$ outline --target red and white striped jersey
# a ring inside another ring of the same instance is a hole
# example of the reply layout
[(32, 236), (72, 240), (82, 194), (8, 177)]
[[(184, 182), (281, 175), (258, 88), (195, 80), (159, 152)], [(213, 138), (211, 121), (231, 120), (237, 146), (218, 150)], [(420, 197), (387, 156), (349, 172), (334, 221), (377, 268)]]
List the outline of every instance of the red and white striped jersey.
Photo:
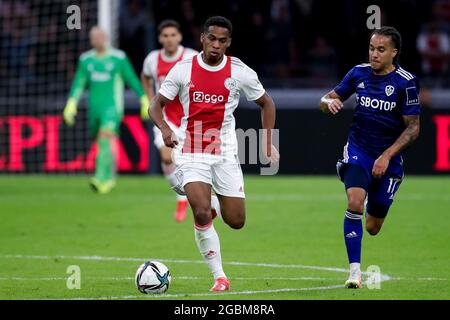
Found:
[[(194, 56), (199, 53), (192, 49), (184, 47), (180, 45), (177, 50), (176, 54), (172, 56), (167, 56), (163, 49), (154, 50), (149, 53), (144, 61), (143, 68), (143, 72), (147, 77), (151, 77), (154, 81), (155, 85), (155, 93), (159, 90), (162, 83), (169, 72), (178, 61)], [(163, 112), (166, 121), (169, 121), (178, 127), (180, 126), (180, 122), (183, 115), (182, 107), (177, 97), (172, 103), (175, 104), (169, 108), (164, 108)]]
[(210, 66), (203, 62), (201, 53), (193, 57), (177, 63), (171, 70), (160, 88), (159, 93), (170, 100), (178, 96), (182, 105), (184, 113), (180, 129), (185, 133), (179, 138), (179, 143), (176, 150), (184, 154), (194, 154), (232, 156), (237, 155), (237, 142), (235, 130), (235, 120), (233, 113), (238, 105), (241, 92), (245, 95), (248, 100), (257, 100), (266, 92), (258, 78), (257, 74), (240, 60), (234, 57), (225, 56), (219, 66)]

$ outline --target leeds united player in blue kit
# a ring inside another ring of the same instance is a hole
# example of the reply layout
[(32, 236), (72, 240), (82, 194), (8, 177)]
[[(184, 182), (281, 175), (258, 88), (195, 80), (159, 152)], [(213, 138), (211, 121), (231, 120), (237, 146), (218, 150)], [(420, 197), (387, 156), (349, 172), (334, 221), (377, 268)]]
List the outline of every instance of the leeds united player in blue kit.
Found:
[(375, 235), (379, 232), (403, 178), (403, 166), (402, 151), (418, 137), (420, 126), (419, 83), (415, 76), (400, 67), (398, 63), (401, 46), (401, 36), (394, 27), (383, 27), (372, 32), (369, 47), (369, 63), (355, 66), (333, 90), (321, 98), (320, 107), (322, 111), (337, 114), (343, 107), (343, 102), (354, 93), (356, 94), (356, 105), (347, 143), (344, 148), (343, 157), (337, 164), (338, 174), (345, 186), (348, 201), (344, 221), (344, 236), (350, 267), (350, 276), (344, 285), (348, 288), (358, 288), (362, 286), (360, 266), (362, 234), (363, 236), (362, 219), (364, 206), (366, 210), (366, 230), (371, 235)]

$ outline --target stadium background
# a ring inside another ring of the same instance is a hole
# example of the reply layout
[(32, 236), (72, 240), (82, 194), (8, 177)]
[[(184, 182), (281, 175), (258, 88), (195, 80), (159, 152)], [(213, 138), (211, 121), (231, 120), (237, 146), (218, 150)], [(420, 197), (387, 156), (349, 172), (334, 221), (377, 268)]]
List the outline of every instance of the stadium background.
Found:
[[(439, 174), (450, 172), (450, 100), (449, 52), (443, 49), (439, 52), (443, 37), (450, 38), (450, 2), (442, 0), (376, 1), (342, 1), (274, 0), (252, 1), (216, 1), (212, 7), (208, 1), (190, 0), (176, 1), (122, 0), (113, 2), (109, 13), (113, 44), (127, 53), (137, 73), (141, 72), (142, 62), (149, 51), (158, 47), (156, 25), (165, 18), (173, 18), (181, 23), (184, 36), (183, 45), (198, 49), (202, 22), (210, 15), (221, 14), (231, 18), (234, 28), (233, 43), (228, 54), (237, 56), (258, 72), (262, 82), (275, 101), (278, 109), (276, 126), (280, 129), (280, 151), (283, 156), (279, 174), (334, 174), (334, 165), (345, 142), (351, 118), (353, 99), (347, 101), (348, 108), (340, 116), (332, 117), (320, 113), (317, 108), (319, 97), (332, 88), (352, 66), (367, 60), (368, 18), (372, 14), (365, 12), (370, 5), (378, 5), (381, 10), (381, 25), (394, 25), (403, 35), (403, 48), (400, 62), (403, 67), (419, 76), (422, 85), (421, 100), (423, 108), (422, 131), (419, 139), (407, 154), (406, 164), (408, 173)], [(89, 172), (93, 170), (95, 149), (86, 134), (85, 103), (83, 99), (75, 128), (68, 128), (63, 124), (61, 115), (68, 93), (79, 55), (89, 49), (87, 34), (90, 27), (98, 23), (97, 12), (100, 2), (92, 1), (1, 1), (0, 8), (2, 26), (0, 40), (0, 173), (38, 172)], [(126, 92), (126, 117), (122, 126), (122, 144), (119, 169), (124, 173), (160, 173), (158, 153), (153, 146), (150, 123), (142, 123), (138, 117), (139, 102), (133, 93)], [(243, 100), (236, 113), (237, 128), (260, 128), (259, 113), (254, 105)], [(69, 15), (67, 8), (74, 4), (79, 6), (81, 14), (81, 29), (69, 30), (66, 24)], [(243, 165), (244, 172), (258, 172), (261, 163)], [(428, 47), (423, 53), (418, 47), (420, 37)], [(439, 53), (433, 57), (427, 55), (431, 50)]]

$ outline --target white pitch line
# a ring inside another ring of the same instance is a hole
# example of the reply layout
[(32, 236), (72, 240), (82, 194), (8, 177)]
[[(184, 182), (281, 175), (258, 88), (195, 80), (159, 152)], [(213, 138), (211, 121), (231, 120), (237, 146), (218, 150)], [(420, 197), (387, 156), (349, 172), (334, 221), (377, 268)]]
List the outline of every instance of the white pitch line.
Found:
[[(247, 281), (261, 280), (265, 281), (269, 280), (292, 281), (308, 281), (312, 280), (316, 281), (341, 280), (341, 278), (323, 277), (231, 277), (228, 279), (232, 280)], [(0, 277), (0, 281), (56, 281), (67, 280), (67, 277)], [(134, 277), (83, 277), (83, 279), (90, 280), (117, 281), (123, 281), (134, 280)], [(212, 277), (186, 276), (171, 276), (175, 280), (210, 280)]]
[[(80, 297), (74, 299), (123, 299), (146, 298), (174, 298), (190, 296), (196, 297), (220, 295), (245, 295), (273, 293), (320, 290), (328, 290), (344, 287), (341, 285), (300, 288), (285, 288), (266, 290), (246, 291), (219, 293), (184, 293), (180, 294), (152, 295), (145, 296), (139, 295), (134, 295), (114, 297), (108, 297), (86, 298)], [(59, 259), (82, 260), (105, 261), (136, 261), (140, 262), (150, 260), (157, 260), (164, 262), (190, 264), (202, 264), (205, 262), (198, 260), (185, 260), (163, 259), (134, 258), (120, 257), (90, 256), (53, 256), (31, 255), (22, 255), (0, 254), (0, 258), (11, 259), (39, 259), (52, 260)], [(306, 269), (347, 273), (348, 269), (340, 268), (303, 265), (283, 264), (255, 263), (248, 262), (226, 262), (223, 264), (245, 266), (275, 268), (283, 268)], [(262, 279), (271, 280), (279, 279), (280, 280), (312, 280), (313, 278), (309, 277), (285, 278), (281, 277), (263, 278), (253, 278), (237, 277), (236, 280)], [(382, 273), (380, 276), (380, 282), (392, 280), (406, 280), (406, 278), (394, 278)], [(448, 279), (427, 277), (425, 278), (419, 278), (416, 280), (433, 281), (442, 281)], [(202, 278), (200, 277), (180, 276), (173, 279), (193, 280)], [(110, 278), (117, 279), (132, 280), (132, 277), (124, 278)], [(362, 272), (363, 275), (371, 275), (371, 273), (366, 272)], [(45, 278), (48, 279), (55, 279), (62, 280), (66, 278)], [(328, 278), (315, 278), (323, 280), (331, 280)]]
[[(203, 264), (205, 261), (197, 260), (187, 260), (165, 259), (160, 259), (116, 257), (92, 256), (53, 256), (31, 255), (7, 255), (9, 254), (1, 255), (0, 253), (0, 258), (25, 259), (42, 259), (47, 260), (62, 259), (83, 260), (106, 261), (137, 261), (141, 262), (143, 261), (154, 260), (169, 263), (196, 264)], [(344, 273), (348, 273), (348, 269), (341, 268), (327, 267), (313, 266), (303, 265), (281, 264), (256, 263), (246, 262), (238, 262), (225, 262), (222, 264), (230, 265), (247, 266), (256, 267), (279, 268), (304, 269), (338, 272)], [(390, 276), (381, 274), (381, 281), (390, 280)], [(363, 275), (367, 275), (367, 272), (362, 272)]]
[[(86, 260), (105, 261), (139, 261), (139, 262), (151, 260), (160, 261), (164, 263), (200, 264), (204, 264), (204, 261), (198, 260), (186, 260), (150, 258), (145, 259), (143, 258), (134, 258), (114, 257), (92, 256), (46, 256), (34, 255), (30, 256), (24, 255), (0, 255), (0, 258), (27, 259), (42, 259), (46, 260), (61, 259)], [(231, 261), (233, 262), (223, 262), (223, 264), (228, 265), (246, 266), (255, 267), (278, 268), (300, 269), (304, 269), (326, 271), (345, 273), (348, 273), (348, 269), (341, 268), (327, 267), (313, 266), (303, 265), (281, 264), (256, 263)], [(390, 276), (381, 274), (381, 281), (390, 280)], [(367, 272), (362, 272), (363, 275), (367, 275)]]
[[(279, 193), (275, 194), (271, 193), (263, 194), (265, 193), (246, 194), (246, 201), (270, 202), (273, 201), (296, 201), (300, 202), (321, 201), (345, 201), (346, 199), (345, 193), (331, 193), (320, 195), (322, 194), (315, 194), (299, 192), (300, 193)], [(450, 195), (442, 194), (414, 193), (404, 193), (396, 196), (398, 200), (403, 201), (450, 201)], [(152, 202), (173, 202), (173, 197), (165, 194), (148, 196), (145, 201)]]
[(423, 281), (448, 281), (449, 279), (444, 278), (440, 278), (426, 277), (422, 277), (424, 278), (419, 278), (416, 280)]
[[(255, 202), (255, 201), (260, 202), (287, 201), (299, 202), (332, 201), (345, 201), (346, 199), (345, 193), (312, 194), (308, 193), (299, 192), (297, 193), (279, 193), (275, 194), (271, 193), (266, 194), (262, 193), (248, 194), (246, 196), (246, 201)], [(400, 201), (450, 201), (450, 196), (446, 194), (411, 193), (397, 194), (396, 199)], [(154, 202), (173, 202), (173, 197), (165, 194), (155, 195), (146, 197), (146, 201), (149, 203)]]
[[(230, 277), (230, 280), (247, 281), (259, 281), (257, 280), (266, 281), (274, 280), (287, 281), (319, 281), (342, 280), (341, 278), (329, 277)], [(0, 277), (0, 281), (66, 281), (68, 277)], [(391, 277), (383, 280), (404, 281), (450, 281), (450, 279), (446, 278), (423, 277), (419, 278)], [(90, 280), (115, 281), (133, 281), (135, 277), (83, 277), (83, 279)], [(188, 276), (171, 276), (175, 280), (210, 280), (212, 277)]]
[(342, 284), (340, 285), (335, 285), (315, 287), (299, 288), (287, 288), (264, 290), (259, 290), (233, 291), (221, 293), (195, 293), (189, 294), (185, 293), (181, 294), (142, 295), (113, 296), (109, 297), (85, 298), (81, 297), (64, 299), (67, 300), (110, 300), (134, 299), (138, 298), (145, 299), (153, 298), (158, 299), (164, 298), (197, 297), (217, 296), (236, 295), (249, 295), (262, 294), (275, 293), (292, 292), (305, 291), (328, 290), (341, 288), (345, 288)]
[[(95, 256), (53, 256), (31, 255), (22, 255), (0, 254), (0, 258), (13, 259), (29, 259), (52, 260), (56, 259), (75, 260), (111, 261), (129, 261), (134, 262), (136, 261), (141, 262), (150, 260), (154, 260), (169, 263), (192, 264), (204, 264), (204, 261), (200, 260), (169, 259), (157, 258), (141, 258), (119, 257)], [(230, 261), (232, 262), (223, 262), (223, 264), (241, 266), (263, 267), (274, 268), (308, 269), (348, 273), (348, 269), (341, 268), (325, 267), (303, 265), (281, 264), (258, 263)]]
[(391, 280), (406, 281), (449, 281), (450, 279), (446, 278), (425, 277), (414, 278), (398, 277), (397, 277), (393, 277), (395, 278), (391, 278)]
[[(168, 259), (158, 258), (140, 258), (118, 257), (94, 256), (53, 256), (31, 255), (13, 255), (7, 254), (1, 255), (0, 253), (0, 258), (19, 259), (31, 259), (52, 260), (56, 259), (79, 260), (108, 261), (130, 261), (134, 262), (136, 261), (141, 262), (150, 260), (154, 260), (166, 263), (195, 264), (204, 264), (203, 260)], [(226, 265), (245, 266), (257, 267), (276, 268), (305, 269), (337, 272), (348, 273), (348, 269), (341, 268), (327, 267), (313, 266), (293, 264), (279, 264), (263, 263), (241, 262), (232, 261), (230, 262), (222, 262)]]
[(0, 281), (56, 281), (67, 280), (67, 277), (0, 277)]
[[(345, 193), (318, 194), (309, 194), (300, 192), (298, 193), (289, 193), (267, 194), (249, 194), (246, 196), (246, 200), (255, 201), (322, 201), (327, 201), (346, 200)], [(403, 201), (416, 201), (433, 200), (450, 201), (450, 196), (445, 194), (440, 195), (423, 193), (407, 193), (403, 194), (399, 194), (397, 197), (398, 200)]]

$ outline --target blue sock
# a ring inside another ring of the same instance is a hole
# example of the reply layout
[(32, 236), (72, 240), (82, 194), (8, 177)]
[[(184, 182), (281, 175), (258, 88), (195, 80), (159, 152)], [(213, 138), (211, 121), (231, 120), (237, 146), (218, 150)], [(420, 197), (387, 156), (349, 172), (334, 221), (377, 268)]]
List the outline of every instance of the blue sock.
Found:
[(349, 259), (349, 263), (360, 263), (361, 257), (361, 245), (363, 233), (362, 224), (362, 213), (353, 211), (347, 209), (344, 220), (344, 236), (347, 253)]

